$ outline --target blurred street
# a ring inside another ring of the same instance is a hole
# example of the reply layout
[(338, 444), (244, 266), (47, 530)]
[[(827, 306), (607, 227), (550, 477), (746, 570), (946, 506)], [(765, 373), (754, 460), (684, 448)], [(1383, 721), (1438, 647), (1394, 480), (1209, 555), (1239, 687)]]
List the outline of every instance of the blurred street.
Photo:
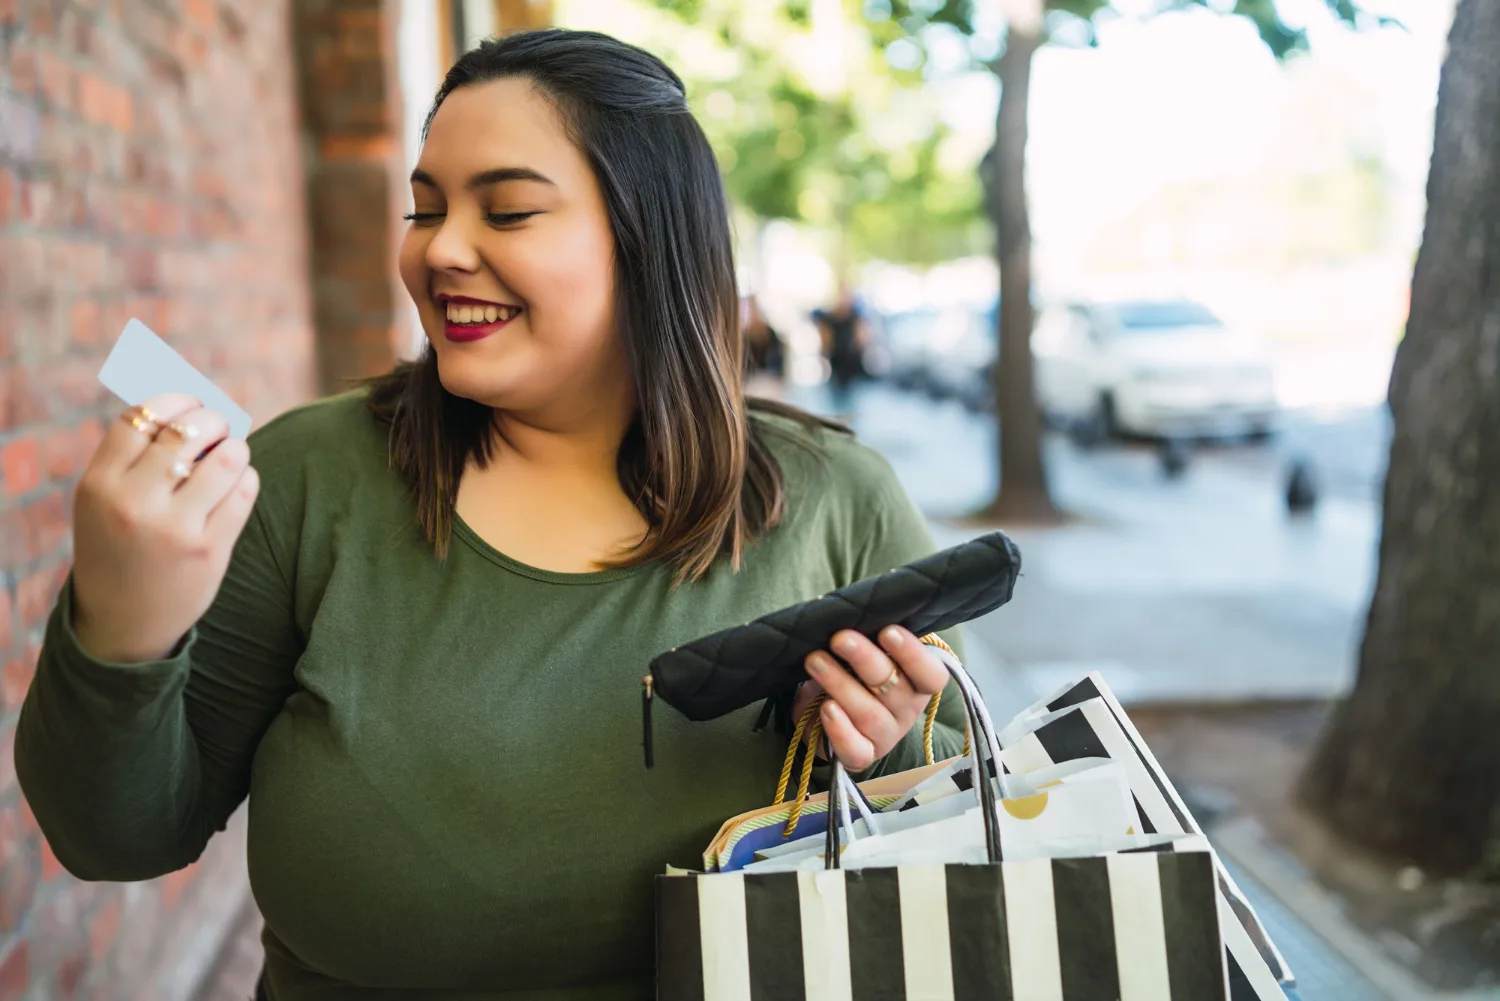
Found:
[[(1282, 434), (1267, 445), (1201, 446), (1179, 478), (1166, 477), (1153, 445), (1109, 444), (1083, 450), (1059, 434), (1049, 437), (1047, 453), (1054, 497), (1072, 518), (1057, 528), (1007, 527), (1024, 553), (1025, 571), (1011, 606), (968, 628), (975, 654), (996, 666), (996, 701), (1025, 703), (1084, 671), (1100, 668), (1126, 702), (1242, 701), (1264, 698), (1325, 698), (1343, 693), (1351, 681), (1355, 646), (1375, 566), (1380, 472), (1386, 436), (1383, 411), (1367, 408), (1332, 417), (1290, 414)], [(962, 520), (992, 497), (996, 480), (993, 418), (876, 385), (861, 387), (853, 422), (861, 437), (889, 457), (917, 504), (932, 518), (939, 545), (982, 531)], [(1307, 516), (1288, 516), (1283, 497), (1287, 460), (1293, 454), (1308, 455), (1327, 485), (1317, 509)]]

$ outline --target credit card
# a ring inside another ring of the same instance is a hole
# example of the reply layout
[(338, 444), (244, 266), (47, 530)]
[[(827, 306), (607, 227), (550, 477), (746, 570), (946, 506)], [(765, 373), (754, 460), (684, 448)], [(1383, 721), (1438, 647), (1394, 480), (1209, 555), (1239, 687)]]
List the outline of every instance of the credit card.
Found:
[(249, 414), (163, 340), (138, 319), (132, 318), (126, 325), (99, 374), (100, 382), (128, 405), (137, 405), (154, 396), (171, 393), (184, 394), (200, 400), (206, 408), (216, 412), (226, 420), (231, 436), (245, 439), (253, 424)]

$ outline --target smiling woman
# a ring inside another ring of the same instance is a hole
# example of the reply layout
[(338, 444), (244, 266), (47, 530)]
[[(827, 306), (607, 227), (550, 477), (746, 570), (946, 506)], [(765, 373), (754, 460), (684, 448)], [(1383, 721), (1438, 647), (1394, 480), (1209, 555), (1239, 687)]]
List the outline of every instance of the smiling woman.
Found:
[[(844, 431), (787, 408), (746, 400), (727, 209), (714, 160), (674, 73), (651, 55), (599, 34), (551, 31), (487, 42), (458, 61), (439, 91), (412, 183), (413, 203), (399, 264), (429, 344), (421, 357), (360, 390), (284, 414), (244, 442), (225, 441), (224, 422), (184, 397), (152, 400), (112, 427), (79, 488), (73, 578), (54, 611), (16, 735), (16, 772), (58, 860), (86, 879), (146, 879), (189, 865), (248, 795), (250, 875), (266, 927), (262, 996), (273, 1001), (624, 1001), (652, 996), (652, 876), (665, 863), (691, 866), (723, 818), (770, 801), (786, 738), (754, 728), (755, 708), (710, 722), (658, 721), (659, 767), (648, 775), (637, 757), (638, 680), (656, 653), (916, 559), (933, 546), (887, 463)], [(947, 676), (911, 634), (891, 629), (878, 643), (845, 631), (809, 660), (803, 699), (822, 687), (827, 744), (853, 769), (905, 769), (923, 760), (920, 711)], [(958, 752), (961, 699), (948, 697), (932, 738), (939, 757)]]

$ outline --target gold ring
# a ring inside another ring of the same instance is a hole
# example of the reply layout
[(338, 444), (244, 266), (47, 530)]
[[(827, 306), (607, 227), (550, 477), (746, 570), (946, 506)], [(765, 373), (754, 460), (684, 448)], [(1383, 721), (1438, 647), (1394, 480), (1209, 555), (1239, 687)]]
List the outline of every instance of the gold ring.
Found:
[(161, 430), (160, 418), (144, 406), (136, 406), (126, 410), (120, 418), (137, 431), (141, 432), (153, 437)]
[(199, 430), (193, 426), (173, 421), (162, 426), (158, 434), (167, 431), (171, 431), (181, 439), (183, 443), (191, 441), (199, 435)]
[(900, 681), (903, 676), (898, 667), (893, 666), (891, 673), (881, 684), (872, 688), (872, 691), (878, 695), (884, 695), (894, 688)]

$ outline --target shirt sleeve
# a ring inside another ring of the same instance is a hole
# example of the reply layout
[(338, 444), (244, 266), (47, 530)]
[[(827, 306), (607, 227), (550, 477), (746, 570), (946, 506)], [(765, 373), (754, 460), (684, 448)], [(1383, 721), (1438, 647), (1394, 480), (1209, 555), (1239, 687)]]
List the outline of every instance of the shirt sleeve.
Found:
[(23, 791), (57, 859), (81, 879), (125, 881), (152, 878), (193, 863), (247, 794), (252, 762), (260, 739), (295, 688), (292, 671), (303, 646), (295, 622), (291, 587), (279, 564), (259, 505), (236, 545), (226, 578), (211, 608), (170, 659), (125, 666), (97, 661), (81, 646), (71, 626), (72, 585), (66, 584), (49, 619), (34, 681), (23, 704), (16, 735), (16, 769)]
[[(855, 480), (866, 496), (854, 499), (851, 509), (863, 512), (857, 519), (856, 534), (864, 539), (857, 548), (856, 579), (877, 575), (932, 554), (936, 549), (924, 517), (912, 502), (885, 458), (864, 448), (867, 473)], [(961, 754), (967, 717), (956, 682), (950, 682), (942, 695), (933, 732), (934, 761)], [(857, 777), (864, 780), (925, 765), (922, 718), (886, 756)], [(958, 628), (940, 634), (962, 659), (964, 645)]]

